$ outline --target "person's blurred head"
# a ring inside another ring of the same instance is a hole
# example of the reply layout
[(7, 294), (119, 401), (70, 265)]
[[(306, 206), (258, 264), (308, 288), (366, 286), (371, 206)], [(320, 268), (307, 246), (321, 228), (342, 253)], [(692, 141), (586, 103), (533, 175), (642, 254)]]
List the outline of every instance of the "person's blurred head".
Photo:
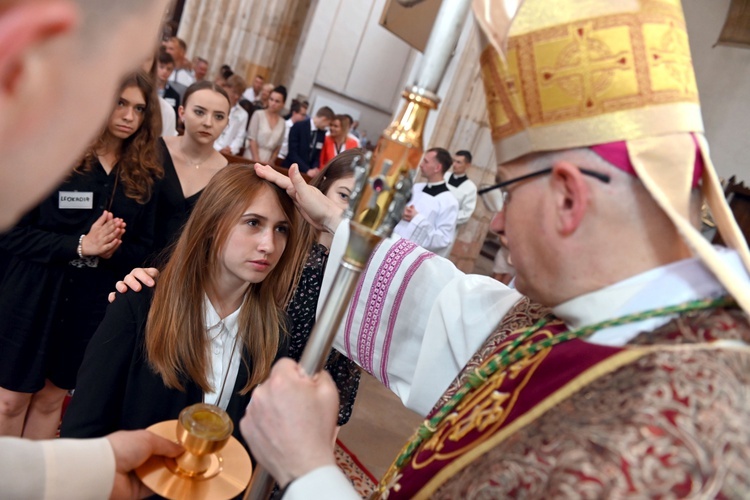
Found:
[(233, 106), (237, 104), (241, 98), (243, 93), (246, 89), (246, 83), (244, 79), (236, 74), (234, 74), (228, 78), (225, 83), (222, 87), (226, 90), (230, 100), (230, 104)]
[(215, 76), (214, 82), (221, 87), (226, 87), (227, 81), (234, 73), (229, 65), (223, 64), (217, 73), (216, 78)]
[(295, 99), (292, 103), (290, 110), (290, 118), (292, 121), (292, 123), (296, 123), (306, 118), (307, 114), (308, 106), (302, 102)]
[(170, 76), (175, 68), (175, 63), (174, 59), (166, 50), (160, 49), (157, 55), (156, 61), (157, 65), (156, 78), (159, 88), (164, 88), (167, 83)]
[(451, 166), (452, 160), (450, 153), (446, 150), (442, 148), (431, 148), (425, 153), (419, 166), (422, 173), (429, 182), (436, 182), (442, 179), (444, 174), (446, 173)]
[(349, 130), (350, 122), (346, 115), (335, 115), (330, 123), (330, 134), (334, 139), (341, 140), (347, 137)]
[(335, 115), (331, 108), (324, 106), (317, 111), (315, 115), (312, 119), (314, 125), (316, 129), (321, 130), (328, 128)]
[(348, 114), (344, 114), (341, 116), (343, 116), (346, 122), (347, 133), (352, 128), (354, 121), (352, 116)]
[(264, 76), (260, 75), (255, 75), (253, 82), (252, 87), (256, 95), (259, 95), (262, 89), (265, 82)]
[(270, 112), (277, 113), (281, 113), (284, 107), (287, 96), (287, 92), (285, 86), (278, 86), (273, 89), (269, 96), (267, 108)]
[[(364, 153), (362, 149), (356, 148), (344, 151), (335, 157), (314, 177), (310, 183), (338, 205), (342, 210), (347, 208), (354, 185), (354, 177), (353, 162), (361, 158)], [(306, 258), (313, 243), (320, 242), (322, 234), (310, 224), (303, 223), (298, 226), (298, 239), (300, 243), (297, 249), (298, 255), (294, 261), (302, 260)]]
[(168, 40), (165, 47), (167, 52), (174, 58), (176, 66), (179, 68), (183, 65), (187, 48), (186, 42), (178, 37), (173, 37)]
[(267, 83), (263, 85), (259, 94), (255, 94), (258, 96), (258, 100), (264, 108), (268, 106), (268, 100), (272, 91), (273, 91), (275, 87), (272, 83)]
[(182, 104), (179, 108), (179, 115), (185, 126), (185, 135), (198, 144), (212, 144), (221, 134), (228, 123), (228, 117), (231, 106), (230, 99), (225, 90), (213, 82), (203, 81), (192, 84), (185, 92)]
[(472, 160), (472, 156), (470, 152), (466, 150), (460, 150), (454, 156), (452, 165), (453, 173), (457, 175), (464, 175), (471, 164)]
[(205, 59), (200, 57), (196, 57), (193, 64), (193, 68), (194, 74), (196, 81), (200, 81), (205, 80), (208, 72), (209, 66), (209, 62)]
[(0, 149), (3, 165), (0, 172), (0, 228), (7, 228), (26, 210), (37, 203), (52, 187), (58, 184), (104, 124), (120, 81), (125, 74), (138, 68), (153, 50), (166, 0), (3, 0), (0, 4), (0, 35), (7, 41), (0, 52), (0, 135), (3, 139)]
[(330, 199), (343, 209), (347, 208), (349, 204), (349, 200), (354, 186), (354, 174), (353, 163), (358, 159), (362, 160), (364, 153), (363, 149), (355, 148), (340, 153), (329, 162), (309, 184), (317, 188)]

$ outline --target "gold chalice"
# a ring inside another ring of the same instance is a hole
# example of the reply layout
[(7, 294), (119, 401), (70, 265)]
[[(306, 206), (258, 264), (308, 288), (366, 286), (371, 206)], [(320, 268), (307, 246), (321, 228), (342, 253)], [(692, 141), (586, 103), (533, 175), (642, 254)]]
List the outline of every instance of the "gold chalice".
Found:
[(135, 471), (137, 475), (145, 485), (159, 495), (172, 500), (189, 499), (229, 499), (235, 497), (246, 488), (252, 473), (252, 465), (248, 454), (239, 441), (232, 436), (234, 425), (226, 412), (217, 406), (199, 403), (186, 408), (180, 414), (177, 420), (166, 421), (150, 426), (148, 430), (158, 435), (177, 442), (185, 448), (185, 452), (177, 458), (152, 457)]

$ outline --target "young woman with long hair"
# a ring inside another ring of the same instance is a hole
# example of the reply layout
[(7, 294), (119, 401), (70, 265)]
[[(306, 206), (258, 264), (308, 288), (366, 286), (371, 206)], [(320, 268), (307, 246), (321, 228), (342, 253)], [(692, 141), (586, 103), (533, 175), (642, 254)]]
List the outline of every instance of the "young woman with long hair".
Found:
[[(317, 304), (332, 237), (329, 233), (317, 230), (302, 220), (297, 229), (297, 240), (292, 261), (296, 263), (296, 272), (289, 281), (290, 285), (288, 290), (293, 292), (291, 299), (285, 302), (290, 325), (288, 356), (299, 361), (315, 322)], [(360, 149), (353, 149), (343, 153), (330, 162), (311, 183), (344, 210), (347, 206), (354, 184), (353, 161), (360, 158), (365, 152)], [(325, 367), (336, 383), (339, 390), (340, 404), (338, 424), (343, 426), (350, 419), (359, 384), (361, 373), (357, 365), (333, 349), (327, 360)], [(153, 286), (156, 270), (134, 269), (122, 282), (118, 282), (117, 289), (122, 293), (136, 294), (146, 287)], [(291, 284), (297, 284), (293, 289)]]
[(163, 250), (176, 240), (203, 190), (214, 175), (228, 164), (227, 159), (213, 148), (214, 144), (227, 125), (231, 106), (229, 97), (224, 89), (210, 81), (201, 81), (189, 86), (183, 97), (183, 103), (179, 110), (179, 118), (184, 124), (185, 130), (184, 135), (175, 137), (165, 137), (159, 140), (158, 147), (162, 160), (165, 176), (158, 202), (158, 215), (155, 247), (157, 251)]
[(290, 284), (301, 263), (293, 261), (297, 253), (297, 215), (292, 200), (276, 186), (259, 178), (251, 167), (232, 164), (216, 174), (204, 190), (179, 238), (155, 288), (117, 296), (91, 342), (79, 374), (79, 383), (63, 421), (61, 436), (78, 437), (102, 436), (115, 430), (142, 428), (163, 420), (175, 419), (186, 406), (202, 401), (225, 408), (234, 421), (236, 432), (253, 388), (266, 378), (275, 359), (287, 352), (283, 306), (288, 300)]
[(286, 130), (285, 122), (281, 114), (283, 110), (287, 96), (286, 88), (278, 85), (270, 94), (267, 107), (252, 114), (248, 130), (248, 140), (249, 146), (244, 153), (244, 157), (249, 158), (256, 162), (273, 166), (281, 148)]
[(0, 242), (12, 255), (0, 289), (0, 370), (0, 434), (39, 438), (53, 438), (58, 427), (62, 403), (67, 391), (75, 387), (76, 374), (88, 342), (105, 312), (107, 291), (113, 278), (140, 264), (152, 250), (155, 215), (154, 193), (156, 180), (163, 175), (154, 144), (160, 132), (159, 108), (153, 82), (145, 73), (137, 73), (125, 80), (120, 89), (115, 106), (101, 134), (85, 154), (82, 161), (56, 191), (27, 214)]

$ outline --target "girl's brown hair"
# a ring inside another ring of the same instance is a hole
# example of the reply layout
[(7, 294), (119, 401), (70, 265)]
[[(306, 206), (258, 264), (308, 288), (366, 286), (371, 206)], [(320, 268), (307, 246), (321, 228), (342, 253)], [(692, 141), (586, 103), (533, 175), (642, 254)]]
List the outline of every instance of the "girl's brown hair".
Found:
[(231, 102), (227, 93), (226, 90), (214, 82), (206, 80), (202, 80), (191, 85), (187, 88), (183, 96), (182, 103), (182, 107), (186, 108), (190, 97), (195, 93), (201, 90), (211, 90), (218, 93), (226, 99), (230, 109), (231, 107)]
[(159, 374), (167, 387), (184, 390), (186, 382), (191, 380), (205, 391), (219, 390), (210, 386), (207, 375), (211, 366), (210, 342), (207, 335), (204, 311), (204, 296), (219, 267), (222, 250), (233, 227), (238, 224), (245, 209), (262, 190), (271, 190), (276, 196), (290, 226), (286, 246), (276, 266), (261, 283), (250, 283), (245, 293), (238, 321), (238, 340), (252, 363), (252, 371), (242, 357), (249, 374), (247, 383), (240, 393), (245, 394), (267, 377), (279, 347), (280, 336), (286, 333), (283, 318), (283, 307), (296, 270), (302, 263), (294, 261), (297, 251), (297, 212), (290, 197), (275, 185), (258, 177), (251, 166), (234, 164), (225, 167), (216, 174), (206, 187), (174, 247), (174, 251), (159, 279), (146, 326), (146, 356), (153, 370)]
[[(139, 71), (125, 78), (116, 96), (119, 100), (121, 92), (130, 87), (137, 87), (143, 94), (146, 102), (144, 118), (140, 127), (129, 137), (123, 141), (116, 168), (118, 180), (122, 185), (126, 196), (142, 204), (147, 203), (152, 196), (155, 180), (163, 177), (164, 173), (157, 152), (156, 142), (161, 133), (162, 127), (160, 109), (153, 79), (145, 71)], [(82, 162), (75, 170), (79, 172), (90, 171), (98, 161), (97, 152), (103, 149), (108, 131), (105, 125), (104, 130), (84, 155)]]
[(238, 224), (245, 209), (262, 190), (271, 190), (275, 194), (290, 225), (286, 247), (277, 265), (262, 282), (249, 285), (244, 297), (238, 321), (238, 340), (252, 361), (252, 370), (248, 367), (248, 382), (240, 393), (245, 394), (267, 377), (278, 350), (281, 335), (285, 334), (283, 307), (295, 274), (301, 263), (293, 260), (298, 255), (297, 214), (292, 201), (285, 192), (273, 184), (258, 177), (253, 168), (247, 165), (230, 165), (219, 171), (207, 185), (193, 211), (158, 282), (146, 326), (146, 355), (150, 365), (168, 387), (183, 390), (187, 381), (192, 381), (205, 391), (219, 390), (210, 386), (208, 379), (211, 364), (210, 345), (206, 330), (204, 311), (204, 296), (218, 270), (222, 250), (233, 227)]

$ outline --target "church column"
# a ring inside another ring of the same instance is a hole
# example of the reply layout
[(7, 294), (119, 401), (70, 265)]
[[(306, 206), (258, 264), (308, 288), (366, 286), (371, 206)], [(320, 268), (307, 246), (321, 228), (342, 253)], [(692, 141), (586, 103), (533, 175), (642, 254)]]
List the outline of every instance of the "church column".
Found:
[[(496, 172), (496, 163), (487, 114), (484, 90), (480, 74), (479, 57), (479, 46), (476, 39), (477, 33), (472, 21), (472, 25), (467, 42), (456, 52), (456, 68), (445, 92), (441, 92), (442, 98), (434, 127), (429, 140), (430, 147), (444, 147), (452, 153), (463, 149), (471, 151), (473, 158), (472, 166), (467, 175), (478, 187), (484, 184), (494, 184)], [(472, 272), (488, 232), (490, 220), (494, 214), (487, 211), (480, 199), (472, 218), (459, 229), (450, 258), (463, 272)]]
[(229, 64), (235, 72), (247, 78), (249, 84), (255, 73), (263, 75), (269, 81), (275, 83), (288, 83), (294, 57), (302, 30), (310, 8), (311, 0), (187, 0), (178, 33), (188, 44), (188, 56), (200, 56), (209, 60), (211, 65), (210, 71), (214, 74), (222, 64)]

